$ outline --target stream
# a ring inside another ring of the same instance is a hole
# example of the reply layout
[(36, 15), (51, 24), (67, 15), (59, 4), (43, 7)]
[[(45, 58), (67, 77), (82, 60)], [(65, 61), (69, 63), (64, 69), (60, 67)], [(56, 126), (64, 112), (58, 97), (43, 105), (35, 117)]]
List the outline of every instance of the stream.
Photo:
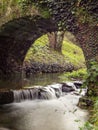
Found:
[[(53, 96), (52, 97), (51, 99), (39, 99), (29, 100), (27, 99), (21, 102), (15, 102), (8, 104), (4, 105), (0, 105), (0, 130), (80, 130), (80, 129), (88, 119), (88, 114), (87, 110), (81, 109), (78, 107), (77, 106), (79, 99), (84, 93), (84, 89), (80, 95), (79, 90), (80, 89), (77, 89), (74, 91), (66, 93), (64, 91), (59, 98), (53, 95), (55, 93), (50, 92), (52, 93)], [(50, 78), (49, 79), (49, 74), (43, 76), (41, 75), (34, 78), (34, 77), (27, 79), (25, 79), (26, 85), (25, 83), (24, 87), (39, 86), (45, 86), (50, 87), (55, 86), (55, 88), (57, 88), (61, 85), (57, 83), (59, 82), (58, 78), (58, 75), (52, 75), (56, 78), (53, 78), (50, 74)], [(78, 93), (77, 95), (74, 93)]]

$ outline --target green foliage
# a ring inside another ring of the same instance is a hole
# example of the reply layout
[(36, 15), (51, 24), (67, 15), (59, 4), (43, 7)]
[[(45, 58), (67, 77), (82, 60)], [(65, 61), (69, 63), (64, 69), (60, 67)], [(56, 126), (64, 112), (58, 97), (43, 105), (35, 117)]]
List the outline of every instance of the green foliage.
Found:
[(31, 48), (26, 57), (25, 61), (29, 61), (42, 63), (49, 64), (62, 64), (60, 65), (64, 66), (66, 62), (63, 56), (59, 54), (59, 53), (55, 51), (50, 49), (48, 45), (44, 45), (44, 43), (40, 45), (38, 45), (35, 43), (33, 47), (34, 48)]
[(76, 23), (87, 23), (95, 25), (98, 23), (98, 10), (97, 5), (98, 7), (98, 1), (96, 0), (65, 0), (67, 1), (63, 0), (36, 0), (38, 1), (34, 0), (31, 0), (36, 6), (44, 9), (45, 6), (49, 11), (53, 19), (55, 20), (59, 27), (59, 29), (61, 29), (65, 30), (66, 27), (66, 30), (74, 32), (76, 31), (78, 27), (77, 26), (78, 24)]
[(85, 61), (83, 53), (81, 49), (82, 48), (80, 48), (71, 42), (67, 39), (66, 38), (63, 42), (62, 48), (62, 52), (63, 54), (66, 58), (67, 59), (77, 68), (74, 69), (81, 67), (79, 68), (84, 67), (85, 67)]
[[(86, 11), (85, 7), (79, 7), (77, 10), (76, 15), (78, 18), (79, 22), (84, 23), (89, 22), (93, 22), (93, 17), (90, 17), (88, 14), (87, 9)], [(79, 17), (80, 16), (82, 17)]]
[[(94, 104), (90, 111), (90, 116), (89, 121), (85, 123), (84, 127), (79, 130), (97, 130), (98, 130), (98, 97), (95, 98), (93, 97)], [(84, 128), (85, 128), (86, 129), (84, 129)]]
[(17, 18), (21, 16), (22, 16), (21, 11), (21, 9), (18, 3), (18, 0), (1, 0), (0, 3), (0, 25), (1, 25), (15, 18)]
[(64, 74), (59, 77), (60, 78), (64, 80), (69, 80), (76, 79), (80, 79), (84, 80), (87, 74), (87, 70), (85, 69), (79, 69), (79, 70), (71, 72), (64, 73)]
[(88, 122), (85, 123), (83, 127), (80, 127), (80, 130), (98, 130), (98, 97), (93, 97), (94, 104), (92, 108), (90, 108), (90, 116)]
[(74, 15), (72, 12), (73, 8), (75, 5), (75, 4), (74, 0), (69, 0), (67, 1), (63, 0), (59, 1), (55, 0), (37, 0), (35, 3), (35, 0), (32, 0), (32, 2), (34, 2), (36, 6), (40, 7), (44, 9), (44, 6), (45, 8), (46, 6), (49, 11), (53, 19), (57, 23), (60, 30), (63, 29), (61, 30), (65, 30), (65, 28), (70, 30), (71, 29), (75, 30), (73, 29), (75, 28), (70, 28), (70, 23), (73, 27), (75, 24), (74, 25), (75, 17), (73, 17)]
[[(44, 47), (47, 50), (47, 43), (48, 43), (48, 38), (47, 35), (44, 35), (35, 41), (35, 43), (31, 46), (30, 50), (28, 50), (27, 55), (26, 55), (25, 60), (27, 60), (27, 61), (34, 58), (34, 59), (37, 59), (38, 57), (36, 57), (37, 55), (40, 56), (40, 54), (42, 54), (43, 50)], [(34, 57), (35, 57), (35, 58)]]
[[(1, 0), (0, 3), (0, 15), (3, 16), (4, 16), (1, 20), (1, 22), (3, 18), (3, 22), (5, 19), (5, 22), (12, 19), (25, 15), (30, 15), (34, 14), (36, 11), (33, 14), (32, 12), (33, 9), (37, 10), (39, 15), (41, 15), (46, 18), (47, 18), (51, 17), (55, 22), (58, 26), (58, 29), (61, 30), (67, 30), (73, 32), (73, 33), (77, 31), (80, 24), (78, 23), (88, 23), (94, 25), (96, 25), (98, 22), (98, 10), (97, 5), (98, 7), (98, 1), (96, 0), (60, 0), (61, 1), (57, 0)], [(8, 16), (10, 17), (12, 18), (8, 18)]]
[(45, 18), (49, 18), (50, 16), (50, 14), (49, 12), (45, 7), (44, 10), (41, 8), (39, 8), (39, 11), (41, 15)]
[(87, 87), (89, 84), (93, 84), (93, 86), (98, 86), (98, 63), (95, 61), (91, 61), (89, 65), (89, 67), (87, 77), (85, 84)]
[(86, 79), (83, 85), (84, 87), (88, 87), (87, 96), (91, 98), (94, 97), (98, 96), (98, 63), (94, 60), (92, 60), (89, 64), (88, 72), (86, 78)]
[(98, 21), (98, 9), (97, 11), (98, 7), (97, 9), (98, 3), (98, 1), (94, 0), (80, 0), (79, 7), (78, 5), (77, 13), (80, 12), (80, 14), (79, 14), (82, 18), (82, 22), (85, 23), (83, 22), (87, 23), (88, 22), (89, 23), (93, 23), (94, 26), (94, 22), (96, 25)]
[(94, 99), (95, 101), (94, 106), (93, 113), (91, 117), (91, 122), (98, 127), (98, 98)]
[[(49, 44), (47, 43), (49, 43), (47, 35), (43, 35), (43, 36), (38, 39), (37, 39), (28, 52), (26, 56), (25, 61), (32, 61), (30, 60), (37, 62), (51, 63), (55, 63), (62, 64), (63, 67), (66, 63), (66, 62), (69, 63), (74, 66), (75, 69), (80, 68), (85, 66), (84, 59), (84, 57), (81, 49), (75, 45), (68, 41), (68, 40), (63, 42), (63, 46), (62, 49), (63, 55), (49, 48)], [(73, 53), (76, 52), (75, 54)]]
[(80, 127), (80, 130), (98, 130), (98, 129), (93, 126), (90, 122), (86, 122), (83, 127)]
[[(7, 13), (10, 12), (9, 10), (11, 9), (11, 7), (15, 7), (14, 10), (17, 8), (17, 3), (18, 3), (18, 0), (2, 0), (0, 1), (0, 14), (1, 16)], [(8, 11), (8, 12), (7, 11)]]
[(41, 2), (40, 0), (39, 4), (40, 2), (39, 6), (36, 5), (38, 5), (37, 1), (35, 4), (30, 0), (18, 0), (18, 3), (24, 12), (27, 12), (31, 6), (32, 7), (36, 9), (34, 10), (36, 10), (40, 13), (39, 14), (46, 18), (49, 18), (50, 16), (50, 14), (48, 9), (45, 5), (44, 7), (40, 6)]
[(98, 130), (98, 96), (95, 100), (93, 112), (93, 114), (91, 118), (91, 122), (93, 123), (95, 127), (97, 127)]
[(28, 8), (28, 4), (31, 4), (29, 0), (18, 0), (18, 3), (22, 10), (26, 10)]

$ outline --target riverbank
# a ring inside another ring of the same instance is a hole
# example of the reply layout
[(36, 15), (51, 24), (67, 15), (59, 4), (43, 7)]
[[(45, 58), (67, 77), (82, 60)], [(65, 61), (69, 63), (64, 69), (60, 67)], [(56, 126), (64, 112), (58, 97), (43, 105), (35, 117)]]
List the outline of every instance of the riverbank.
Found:
[(91, 107), (89, 111), (90, 111), (89, 114), (90, 112), (90, 117), (88, 122), (89, 130), (98, 130), (98, 97), (94, 98), (93, 97), (94, 103), (92, 107)]
[(24, 63), (23, 69), (27, 74), (30, 73), (50, 73), (65, 72), (63, 71), (68, 72), (68, 71), (70, 72), (74, 70), (76, 70), (80, 68), (84, 68), (85, 66), (85, 62), (82, 50), (77, 46), (71, 42), (67, 39), (64, 40), (62, 46), (62, 52), (60, 53), (56, 51), (49, 47), (48, 40), (46, 35), (40, 37), (31, 47), (26, 56)]

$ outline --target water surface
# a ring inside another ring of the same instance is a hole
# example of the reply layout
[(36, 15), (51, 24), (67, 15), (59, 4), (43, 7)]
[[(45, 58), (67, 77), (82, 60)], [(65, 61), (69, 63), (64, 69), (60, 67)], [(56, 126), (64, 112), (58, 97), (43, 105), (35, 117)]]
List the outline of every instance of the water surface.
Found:
[[(79, 130), (79, 127), (84, 126), (82, 125), (86, 122), (88, 113), (87, 112), (86, 110), (83, 110), (77, 107), (76, 105), (78, 102), (79, 96), (77, 96), (72, 94), (68, 94), (58, 99), (48, 100), (41, 100), (27, 101), (19, 103), (15, 103), (1, 107), (0, 108), (0, 125), (2, 128), (6, 128), (10, 130)], [(2, 130), (1, 128), (0, 130)]]
[[(44, 100), (35, 100), (29, 101), (27, 100), (23, 102), (17, 103), (13, 103), (1, 106), (0, 107), (0, 130), (80, 130), (80, 127), (87, 121), (88, 117), (88, 112), (85, 110), (78, 108), (77, 105), (78, 101), (80, 96), (78, 96), (72, 93), (69, 93), (62, 96), (58, 99)], [(35, 74), (35, 75), (28, 77), (23, 77), (22, 81), (18, 83), (17, 79), (12, 86), (9, 81), (9, 84), (7, 84), (7, 88), (12, 89), (27, 87), (36, 86), (36, 85), (40, 86), (44, 86), (52, 84), (57, 85), (56, 83), (61, 82), (58, 77), (61, 74)]]
[(38, 73), (40, 74), (35, 74), (29, 75), (27, 78), (24, 74), (20, 79), (17, 75), (16, 77), (13, 81), (12, 79), (10, 80), (0, 81), (0, 87), (1, 91), (3, 89), (17, 89), (25, 87), (29, 87), (37, 85), (42, 86), (44, 86), (54, 83), (62, 82), (61, 81), (59, 78), (59, 75), (60, 77), (61, 73), (44, 73), (46, 74)]

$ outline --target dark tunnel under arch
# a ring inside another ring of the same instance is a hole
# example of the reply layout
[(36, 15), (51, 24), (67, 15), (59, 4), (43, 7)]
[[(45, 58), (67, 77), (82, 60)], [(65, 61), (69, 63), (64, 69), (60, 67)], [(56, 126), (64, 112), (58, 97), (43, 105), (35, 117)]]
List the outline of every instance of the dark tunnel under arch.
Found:
[(26, 16), (28, 17), (18, 18), (20, 19), (15, 19), (11, 21), (10, 21), (1, 27), (0, 32), (0, 72), (2, 77), (3, 73), (5, 75), (12, 73), (16, 71), (20, 68), (21, 68), (26, 54), (30, 47), (34, 42), (37, 39), (44, 34), (48, 33), (46, 32), (56, 31), (57, 29), (57, 27), (55, 23), (50, 19), (46, 19), (39, 16)]

